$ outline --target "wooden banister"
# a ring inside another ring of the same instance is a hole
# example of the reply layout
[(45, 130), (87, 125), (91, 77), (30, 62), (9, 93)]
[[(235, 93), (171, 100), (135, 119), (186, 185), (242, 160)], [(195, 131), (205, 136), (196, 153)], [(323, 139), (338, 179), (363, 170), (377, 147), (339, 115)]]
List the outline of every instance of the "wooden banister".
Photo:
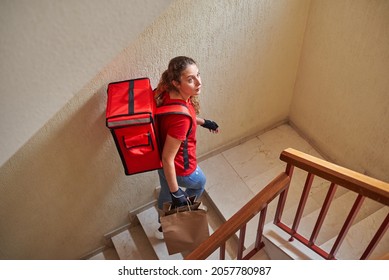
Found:
[[(287, 163), (285, 172), (283, 172), (274, 179), (270, 183), (218, 229), (196, 249), (184, 258), (190, 260), (205, 259), (220, 247), (220, 257), (224, 260), (226, 242), (240, 230), (240, 236), (237, 259), (249, 259), (264, 246), (262, 239), (265, 218), (268, 204), (278, 196), (279, 200), (275, 214), (274, 224), (292, 236), (289, 241), (296, 239), (325, 259), (336, 259), (336, 254), (354, 221), (366, 197), (389, 207), (389, 184), (304, 153), (291, 148), (288, 148), (281, 153), (280, 159)], [(357, 198), (346, 219), (341, 230), (337, 236), (335, 243), (330, 251), (326, 251), (315, 243), (336, 191), (337, 187), (343, 187), (358, 194)], [(310, 190), (314, 176), (323, 178), (331, 183), (310, 237), (305, 237), (298, 232), (298, 227), (301, 221), (306, 202), (309, 197)], [(287, 198), (289, 186), (293, 176), (294, 167), (304, 170), (308, 173), (293, 224), (291, 228), (282, 221), (282, 214)], [(243, 247), (247, 223), (258, 214), (260, 214), (255, 245), (243, 258)], [(367, 259), (373, 251), (389, 227), (389, 212), (361, 257), (361, 259)]]
[(193, 251), (185, 257), (185, 259), (192, 260), (201, 259), (205, 259), (217, 249), (227, 242), (233, 235), (247, 224), (251, 219), (265, 208), (276, 197), (289, 186), (290, 178), (286, 173), (281, 173), (243, 207), (226, 222), (215, 231), (209, 238)]
[[(296, 239), (321, 256), (326, 259), (336, 259), (335, 256), (353, 223), (366, 197), (376, 201), (384, 205), (389, 205), (389, 184), (337, 165), (290, 148), (281, 152), (280, 159), (286, 162), (288, 166), (292, 166), (306, 171), (308, 175), (307, 180), (313, 176), (318, 176), (332, 183), (319, 215), (309, 240), (304, 236), (299, 233), (297, 228), (304, 208), (304, 201), (301, 199), (292, 229), (281, 221), (282, 211), (277, 211), (278, 215), (275, 218), (275, 224), (280, 228), (291, 235), (290, 241)], [(336, 241), (330, 251), (327, 252), (315, 244), (315, 240), (321, 228), (327, 212), (329, 205), (333, 199), (335, 190), (338, 185), (358, 194), (353, 206), (350, 211), (340, 231), (336, 237)], [(360, 259), (367, 259), (382, 238), (389, 226), (389, 213), (387, 217), (378, 228), (376, 233)], [(285, 200), (280, 200), (277, 209), (283, 209)], [(308, 192), (305, 187), (301, 197), (305, 199)]]
[(389, 184), (385, 182), (372, 178), (362, 174), (326, 161), (304, 153), (291, 148), (288, 148), (281, 153), (280, 158), (283, 161), (327, 180), (369, 198), (386, 205), (389, 205)]

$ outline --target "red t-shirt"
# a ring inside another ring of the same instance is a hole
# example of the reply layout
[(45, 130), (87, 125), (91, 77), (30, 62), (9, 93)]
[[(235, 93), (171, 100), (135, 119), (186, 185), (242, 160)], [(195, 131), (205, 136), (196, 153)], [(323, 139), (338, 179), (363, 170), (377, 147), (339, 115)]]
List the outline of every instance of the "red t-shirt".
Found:
[[(161, 143), (163, 148), (167, 135), (182, 141), (181, 145), (179, 149), (175, 158), (175, 163), (176, 175), (181, 176), (185, 176), (189, 175), (194, 172), (197, 166), (196, 151), (196, 130), (197, 126), (196, 119), (196, 113), (194, 108), (190, 100), (187, 102), (183, 100), (177, 99), (170, 99), (168, 94), (163, 104), (176, 103), (181, 103), (187, 106), (191, 115), (192, 119), (192, 127), (189, 117), (183, 115), (177, 114), (173, 114), (161, 116), (159, 121), (160, 137)], [(184, 142), (186, 138), (190, 126), (191, 126), (191, 130), (188, 136), (187, 151), (189, 167), (185, 169), (184, 158)]]

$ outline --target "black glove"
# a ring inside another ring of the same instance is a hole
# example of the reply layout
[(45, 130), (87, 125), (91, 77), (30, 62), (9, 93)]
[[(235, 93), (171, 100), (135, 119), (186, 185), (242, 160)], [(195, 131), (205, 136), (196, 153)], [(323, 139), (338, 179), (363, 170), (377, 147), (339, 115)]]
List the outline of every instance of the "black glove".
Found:
[(216, 122), (209, 120), (204, 119), (205, 123), (204, 121), (204, 124), (201, 125), (202, 127), (207, 128), (214, 131), (217, 131), (218, 127), (219, 127)]
[(172, 200), (172, 205), (174, 208), (187, 205), (188, 203), (188, 196), (185, 191), (184, 191), (180, 188), (175, 192), (170, 192)]

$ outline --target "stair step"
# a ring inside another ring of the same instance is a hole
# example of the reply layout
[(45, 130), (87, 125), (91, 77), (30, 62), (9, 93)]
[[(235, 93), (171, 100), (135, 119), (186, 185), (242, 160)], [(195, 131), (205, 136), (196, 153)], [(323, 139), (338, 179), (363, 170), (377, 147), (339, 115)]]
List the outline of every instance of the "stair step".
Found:
[[(270, 260), (270, 258), (265, 249), (262, 249), (250, 258), (250, 260)], [(245, 251), (244, 253), (243, 251), (243, 256), (247, 254), (247, 252), (249, 252), (253, 249), (254, 249), (255, 244), (250, 245)]]
[(106, 259), (103, 252), (101, 252), (97, 254), (87, 259), (90, 260), (106, 260)]
[(137, 246), (131, 236), (129, 230), (124, 230), (124, 231), (112, 237), (112, 241), (119, 257), (122, 260), (137, 260), (141, 259), (141, 255), (139, 253)]
[(93, 255), (87, 258), (89, 260), (119, 260), (119, 257), (115, 248), (108, 248), (104, 250), (103, 251)]
[[(334, 200), (331, 205), (319, 235), (315, 243), (320, 246), (338, 234), (355, 200), (356, 194), (349, 191), (345, 192), (344, 188), (339, 188)], [(269, 245), (274, 244), (284, 250), (286, 255), (293, 256), (294, 259), (322, 259), (320, 256), (310, 250), (307, 250), (306, 246), (297, 241), (289, 242), (288, 240), (290, 236), (270, 222), (265, 225), (265, 230), (264, 235), (270, 241)], [(317, 202), (308, 202), (313, 204), (305, 210), (297, 232), (308, 238), (310, 237), (320, 211), (320, 207), (328, 189), (325, 183), (321, 183), (322, 190), (317, 190), (316, 196), (321, 196), (321, 199), (316, 198)], [(373, 213), (382, 206), (372, 200), (366, 199), (357, 217), (356, 222), (368, 216)], [(297, 205), (285, 209), (281, 221), (289, 226), (292, 225)], [(245, 244), (247, 246), (250, 242), (254, 242), (255, 234), (255, 229), (257, 225), (257, 218), (248, 223), (247, 228), (248, 233)], [(293, 188), (291, 188), (288, 195), (288, 199), (290, 198)], [(302, 253), (292, 252), (298, 248)], [(316, 210), (312, 211), (315, 207), (317, 203)], [(281, 238), (286, 240), (281, 242)], [(277, 254), (278, 258), (281, 255)]]
[[(388, 213), (388, 207), (382, 207), (382, 208), (356, 223), (351, 227), (336, 256), (337, 259), (347, 260), (358, 259), (360, 257), (380, 225)], [(296, 240), (291, 242), (287, 240), (291, 236), (273, 224), (268, 223), (265, 227), (264, 234), (265, 249), (271, 259), (294, 259), (298, 260), (319, 259), (324, 259)], [(385, 253), (389, 252), (389, 233), (387, 232), (381, 240), (371, 256), (370, 259), (377, 259), (382, 257)], [(337, 237), (333, 238), (319, 246), (329, 253)], [(343, 200), (349, 196), (345, 196), (340, 202), (346, 202)], [(360, 246), (360, 244), (364, 244), (366, 246)], [(328, 224), (326, 228), (330, 227)]]
[[(331, 204), (328, 212), (326, 216), (322, 227), (315, 243), (319, 246), (324, 243), (338, 235), (345, 220), (350, 211), (357, 196), (357, 194), (350, 191), (333, 200)], [(303, 217), (300, 223), (301, 227), (299, 227), (298, 232), (304, 236), (310, 236), (317, 219), (321, 209), (319, 209)], [(356, 223), (361, 220), (375, 212), (383, 206), (376, 202), (366, 198), (358, 214), (354, 223)]]
[[(354, 259), (359, 259), (368, 245), (371, 240), (388, 213), (389, 207), (385, 206), (352, 226), (349, 231), (344, 240), (336, 256), (337, 259), (347, 260)], [(389, 252), (389, 231), (387, 231), (369, 258), (370, 259), (377, 259), (381, 257)], [(336, 238), (333, 238), (321, 246), (326, 250), (330, 251), (332, 247), (336, 240)]]
[(297, 240), (289, 241), (290, 235), (285, 232), (275, 225), (270, 223), (265, 226), (264, 233), (264, 237), (265, 249), (271, 260), (285, 260), (289, 259), (298, 260), (323, 260), (323, 258), (311, 250), (303, 244)]

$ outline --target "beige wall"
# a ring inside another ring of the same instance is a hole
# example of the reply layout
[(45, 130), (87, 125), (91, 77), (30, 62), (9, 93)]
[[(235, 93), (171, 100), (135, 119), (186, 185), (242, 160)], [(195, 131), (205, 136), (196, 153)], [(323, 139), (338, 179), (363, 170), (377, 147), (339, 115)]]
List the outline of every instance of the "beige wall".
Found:
[(290, 115), (291, 121), (325, 154), (332, 160), (339, 164), (388, 182), (389, 178), (389, 77), (389, 1), (337, 0), (326, 1), (312, 0), (300, 63)]
[[(203, 77), (202, 114), (217, 121), (221, 127), (222, 134), (212, 135), (203, 130), (199, 134), (199, 155), (203, 155), (213, 150), (286, 120), (288, 116), (308, 12), (309, 0), (219, 1), (198, 0), (194, 1), (177, 1), (135, 40), (122, 51), (82, 88), (77, 89), (76, 94), (32, 137), (3, 164), (0, 170), (0, 259), (71, 259), (78, 258), (101, 245), (104, 234), (128, 222), (128, 212), (152, 200), (153, 189), (158, 185), (156, 172), (124, 177), (123, 169), (111, 136), (105, 126), (106, 85), (110, 82), (124, 79), (149, 76), (155, 86), (169, 59), (177, 55), (189, 55), (197, 60)], [(105, 34), (101, 33), (101, 40), (105, 40)], [(13, 101), (17, 102), (17, 95)]]
[(22, 146), (59, 110), (110, 61), (124, 48), (138, 36), (173, 0), (112, 0), (108, 1), (72, 0), (62, 1), (54, 0), (16, 0), (14, 1), (0, 1), (0, 131), (5, 132), (0, 139), (0, 167)]

